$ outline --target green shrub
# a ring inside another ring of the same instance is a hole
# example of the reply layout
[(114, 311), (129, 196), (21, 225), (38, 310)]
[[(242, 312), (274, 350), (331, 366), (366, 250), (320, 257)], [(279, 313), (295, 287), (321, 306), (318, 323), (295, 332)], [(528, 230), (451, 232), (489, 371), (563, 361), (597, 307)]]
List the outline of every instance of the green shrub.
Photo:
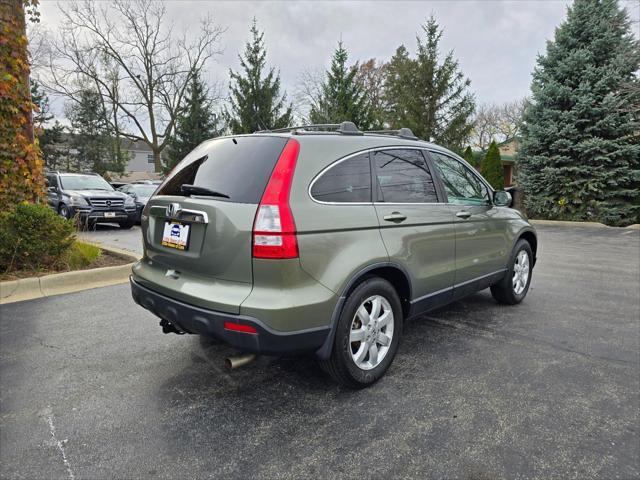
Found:
[(467, 146), (463, 153), (462, 157), (472, 166), (476, 166), (476, 160), (473, 152), (471, 146)]
[(492, 141), (482, 162), (481, 167), (481, 173), (483, 176), (495, 190), (500, 190), (504, 189), (504, 176), (500, 153), (495, 141)]
[(89, 266), (101, 256), (101, 249), (96, 246), (82, 242), (76, 241), (67, 252), (65, 261), (70, 270), (77, 270)]
[(62, 218), (46, 205), (40, 204), (21, 203), (14, 209), (0, 213), (0, 268), (6, 273), (17, 270), (36, 270), (53, 267), (61, 261), (74, 242), (75, 225), (73, 221)]

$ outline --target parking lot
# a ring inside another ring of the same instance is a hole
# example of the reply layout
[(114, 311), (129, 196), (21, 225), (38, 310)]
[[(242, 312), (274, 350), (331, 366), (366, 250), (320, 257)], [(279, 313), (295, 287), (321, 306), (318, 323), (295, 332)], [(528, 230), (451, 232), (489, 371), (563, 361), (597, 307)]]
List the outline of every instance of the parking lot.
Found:
[[(223, 370), (223, 357), (233, 351), (199, 337), (162, 334), (156, 318), (133, 303), (127, 284), (2, 306), (0, 329), (0, 478), (396, 478), (400, 477), (485, 479), (502, 478), (638, 478), (640, 474), (639, 396), (640, 339), (640, 230), (539, 226), (540, 250), (530, 293), (521, 306), (498, 306), (487, 291), (408, 323), (397, 358), (385, 377), (369, 390), (348, 391), (333, 384), (311, 358), (259, 358), (256, 362), (233, 372)], [(105, 227), (92, 235), (108, 238), (116, 230)], [(134, 247), (137, 228), (125, 235)]]
[(91, 242), (103, 245), (107, 247), (113, 247), (133, 252), (141, 256), (142, 254), (142, 243), (140, 226), (137, 225), (128, 230), (122, 229), (116, 224), (97, 224), (93, 230), (85, 231), (79, 233), (80, 238)]

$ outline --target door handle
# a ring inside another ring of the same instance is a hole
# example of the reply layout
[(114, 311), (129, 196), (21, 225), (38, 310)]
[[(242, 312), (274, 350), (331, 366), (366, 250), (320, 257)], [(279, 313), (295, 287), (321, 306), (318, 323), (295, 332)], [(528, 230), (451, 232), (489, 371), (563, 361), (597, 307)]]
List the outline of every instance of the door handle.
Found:
[(466, 211), (463, 210), (456, 213), (457, 218), (466, 219), (470, 218), (472, 214), (470, 212)]
[(407, 219), (406, 215), (403, 214), (399, 212), (392, 212), (392, 213), (383, 217), (385, 221), (393, 222), (395, 223), (399, 223)]

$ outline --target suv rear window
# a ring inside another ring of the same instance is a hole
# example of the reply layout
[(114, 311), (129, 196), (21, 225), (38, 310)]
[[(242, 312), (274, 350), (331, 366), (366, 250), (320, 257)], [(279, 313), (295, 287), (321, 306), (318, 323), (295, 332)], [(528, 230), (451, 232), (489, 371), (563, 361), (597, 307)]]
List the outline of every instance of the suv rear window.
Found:
[(195, 185), (227, 195), (228, 199), (221, 197), (210, 197), (223, 201), (258, 204), (261, 198), (272, 171), (288, 139), (281, 137), (254, 136), (241, 137), (228, 137), (212, 140), (198, 147), (192, 152), (178, 165), (159, 189), (156, 195), (171, 195), (184, 196), (180, 189), (183, 184)]
[(311, 196), (318, 201), (329, 202), (349, 203), (354, 202), (371, 202), (371, 179), (369, 153), (364, 153), (340, 162), (330, 168), (321, 176), (316, 180), (311, 189)]

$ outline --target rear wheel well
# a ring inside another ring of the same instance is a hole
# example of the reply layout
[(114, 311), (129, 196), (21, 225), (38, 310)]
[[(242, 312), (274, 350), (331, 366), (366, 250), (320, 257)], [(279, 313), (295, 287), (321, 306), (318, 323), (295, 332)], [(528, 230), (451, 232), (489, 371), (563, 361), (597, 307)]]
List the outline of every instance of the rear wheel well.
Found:
[(519, 238), (519, 239), (523, 239), (527, 241), (529, 244), (531, 248), (534, 258), (534, 263), (535, 265), (535, 260), (537, 257), (537, 248), (538, 244), (537, 239), (534, 233), (529, 231), (525, 231)]
[(375, 268), (366, 272), (353, 283), (345, 294), (345, 297), (348, 297), (354, 289), (368, 278), (375, 277), (379, 277), (388, 281), (394, 288), (400, 298), (403, 312), (403, 316), (405, 319), (409, 316), (411, 291), (409, 282), (405, 274), (398, 268), (388, 266)]

